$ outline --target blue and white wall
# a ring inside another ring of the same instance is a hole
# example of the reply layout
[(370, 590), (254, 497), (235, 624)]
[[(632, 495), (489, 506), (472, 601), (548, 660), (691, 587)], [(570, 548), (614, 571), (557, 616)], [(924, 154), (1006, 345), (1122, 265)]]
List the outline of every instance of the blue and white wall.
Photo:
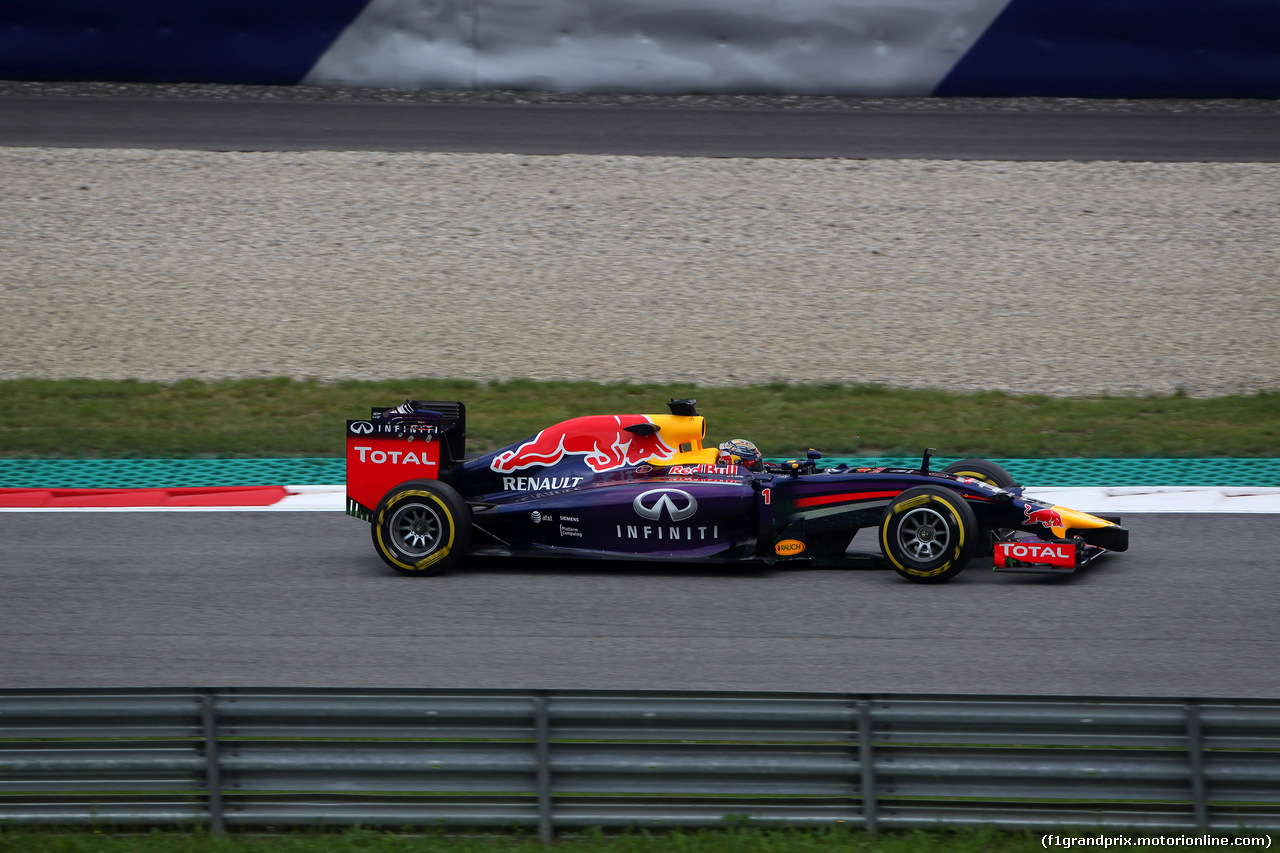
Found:
[(600, 0), (38, 0), (0, 0), (0, 79), (348, 85), (464, 89), (508, 88), (582, 92), (767, 93), (881, 95), (1137, 97), (1280, 97), (1280, 2), (1274, 0)]
[(368, 0), (0, 0), (0, 78), (13, 80), (240, 83), (293, 85), (302, 80), (311, 68), (360, 13)]

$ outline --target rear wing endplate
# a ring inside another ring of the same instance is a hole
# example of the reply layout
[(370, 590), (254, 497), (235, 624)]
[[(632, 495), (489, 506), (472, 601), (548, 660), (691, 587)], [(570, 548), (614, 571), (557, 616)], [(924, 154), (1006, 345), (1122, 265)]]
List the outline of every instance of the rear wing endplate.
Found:
[(373, 407), (367, 420), (347, 420), (345, 436), (347, 479), (347, 513), (368, 520), (382, 497), (400, 483), (422, 479), (447, 479), (452, 466), (462, 460), (465, 450), (465, 405), (456, 401), (407, 401), (402, 405), (391, 407)]

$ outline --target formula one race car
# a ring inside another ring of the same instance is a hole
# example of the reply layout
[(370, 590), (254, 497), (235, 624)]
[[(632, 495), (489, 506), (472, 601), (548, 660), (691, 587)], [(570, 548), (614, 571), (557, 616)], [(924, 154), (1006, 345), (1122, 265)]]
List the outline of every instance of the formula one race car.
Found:
[[(467, 555), (681, 561), (887, 565), (911, 582), (941, 582), (958, 574), (975, 555), (991, 556), (995, 570), (1070, 573), (1106, 552), (1127, 550), (1128, 532), (1116, 518), (1096, 516), (1027, 498), (1002, 466), (973, 458), (931, 471), (929, 449), (918, 468), (819, 466), (820, 452), (779, 464), (765, 463), (748, 441), (704, 448), (705, 422), (693, 400), (672, 400), (669, 414), (586, 416), (561, 422), (520, 443), (472, 459), (465, 456), (466, 413), (462, 402), (408, 402), (392, 408), (373, 408), (369, 419), (347, 421), (347, 513), (371, 522), (373, 545), (386, 564), (406, 575), (434, 575), (455, 565)], [(854, 553), (848, 547), (861, 528), (875, 528), (879, 553)]]

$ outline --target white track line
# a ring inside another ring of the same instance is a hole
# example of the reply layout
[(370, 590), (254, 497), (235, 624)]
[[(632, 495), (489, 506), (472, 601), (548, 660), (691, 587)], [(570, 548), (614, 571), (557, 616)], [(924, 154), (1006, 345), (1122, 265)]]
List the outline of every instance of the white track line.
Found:
[[(1280, 513), (1280, 488), (1211, 486), (1207, 487), (1127, 487), (1027, 488), (1027, 496), (1083, 511), (1111, 514), (1138, 513)], [(183, 512), (314, 511), (345, 512), (345, 485), (286, 485), (287, 497), (270, 506), (225, 507), (168, 507), (0, 508), (0, 512)]]
[(1280, 488), (1254, 487), (1182, 487), (1161, 486), (1155, 487), (1041, 488), (1028, 488), (1025, 493), (1031, 497), (1068, 507), (1107, 514), (1139, 513), (1280, 513)]
[(302, 485), (284, 486), (287, 496), (273, 505), (239, 506), (195, 506), (173, 507), (151, 506), (125, 507), (42, 507), (38, 508), (0, 507), (0, 512), (50, 513), (55, 512), (237, 512), (260, 511), (276, 512), (283, 511), (330, 511), (345, 512), (345, 484), (333, 485)]

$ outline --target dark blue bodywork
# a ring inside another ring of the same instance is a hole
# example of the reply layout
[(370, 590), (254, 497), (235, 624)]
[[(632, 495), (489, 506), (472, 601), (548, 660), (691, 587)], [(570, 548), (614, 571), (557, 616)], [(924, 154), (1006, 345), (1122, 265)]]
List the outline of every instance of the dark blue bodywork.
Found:
[[(1021, 498), (1020, 489), (1003, 490), (972, 479), (915, 469), (826, 467), (805, 463), (757, 473), (741, 467), (642, 464), (599, 474), (575, 457), (516, 475), (494, 473), (489, 467), (496, 453), (467, 461), (455, 467), (449, 481), (473, 507), (472, 554), (597, 558), (741, 561), (842, 561), (858, 529), (877, 527), (891, 499), (918, 485), (940, 485), (955, 491), (970, 504), (983, 528), (1022, 528), (1025, 507), (1040, 508), (1043, 504)], [(779, 554), (778, 542), (799, 541), (805, 548)]]

